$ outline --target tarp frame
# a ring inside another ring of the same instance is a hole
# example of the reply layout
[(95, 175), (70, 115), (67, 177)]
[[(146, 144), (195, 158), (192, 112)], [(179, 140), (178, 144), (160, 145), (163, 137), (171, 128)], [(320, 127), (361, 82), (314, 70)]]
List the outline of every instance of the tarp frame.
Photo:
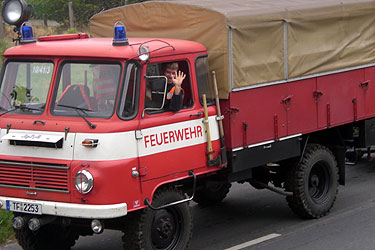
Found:
[(234, 88), (233, 79), (233, 48), (232, 28), (230, 25), (228, 28), (228, 45), (229, 63), (229, 72), (228, 76), (229, 76), (230, 89), (232, 89)]
[(284, 20), (283, 19), (283, 24), (284, 36), (283, 40), (284, 44), (284, 79), (288, 79), (288, 57), (287, 59), (288, 53), (287, 49), (288, 43), (288, 39), (287, 35), (288, 29), (287, 22)]

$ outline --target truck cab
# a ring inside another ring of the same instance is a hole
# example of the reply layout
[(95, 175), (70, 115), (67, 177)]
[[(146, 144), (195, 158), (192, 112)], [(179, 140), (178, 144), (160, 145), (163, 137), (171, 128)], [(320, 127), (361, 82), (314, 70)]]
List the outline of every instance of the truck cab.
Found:
[[(111, 38), (90, 38), (85, 34), (62, 35), (42, 37), (36, 42), (27, 42), (11, 48), (4, 53), (5, 60), (1, 75), (0, 117), (0, 208), (15, 212), (14, 224), (17, 238), (25, 235), (42, 246), (48, 243), (42, 229), (52, 225), (59, 227), (67, 223), (73, 238), (90, 233), (90, 223), (103, 228), (103, 219), (110, 228), (123, 229), (122, 220), (129, 212), (145, 209), (152, 203), (155, 194), (165, 189), (168, 183), (185, 182), (191, 188), (194, 182), (191, 173), (199, 175), (218, 170), (217, 166), (207, 166), (206, 133), (203, 122), (204, 110), (201, 96), (205, 92), (209, 97), (207, 110), (211, 127), (211, 138), (217, 156), (220, 144), (217, 125), (215, 120), (216, 108), (212, 104), (212, 95), (208, 78), (207, 51), (204, 46), (194, 42), (173, 39), (155, 40), (140, 38), (128, 39), (126, 45)], [(180, 111), (170, 111), (165, 103), (167, 92), (167, 80), (162, 71), (162, 64), (175, 62), (186, 75), (182, 84), (183, 92), (183, 102)], [(172, 189), (177, 199), (184, 200), (183, 194)], [(76, 224), (85, 225), (83, 230), (77, 230)]]

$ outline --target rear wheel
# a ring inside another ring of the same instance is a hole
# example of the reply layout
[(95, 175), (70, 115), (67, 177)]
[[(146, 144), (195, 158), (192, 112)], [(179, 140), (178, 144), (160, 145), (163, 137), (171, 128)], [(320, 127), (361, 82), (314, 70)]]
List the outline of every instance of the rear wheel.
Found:
[(293, 192), (293, 196), (288, 196), (287, 199), (288, 204), (294, 213), (304, 218), (318, 218), (327, 214), (334, 204), (338, 190), (338, 172), (337, 163), (334, 156), (330, 150), (324, 146), (316, 144), (310, 144), (307, 147), (301, 162), (295, 166), (290, 168), (286, 184), (286, 189)]
[(231, 184), (226, 181), (207, 181), (202, 189), (196, 191), (193, 200), (199, 204), (204, 206), (208, 205), (212, 205), (222, 201), (227, 195), (230, 189), (231, 185)]
[[(123, 243), (124, 249), (133, 249), (164, 250), (182, 250), (188, 247), (192, 234), (192, 215), (188, 203), (184, 203), (155, 211), (147, 208), (142, 211), (133, 213), (128, 215), (129, 217), (124, 229)], [(181, 191), (175, 188), (164, 188), (157, 192), (154, 197), (152, 204), (153, 206), (158, 207), (173, 202), (184, 199), (185, 197)]]

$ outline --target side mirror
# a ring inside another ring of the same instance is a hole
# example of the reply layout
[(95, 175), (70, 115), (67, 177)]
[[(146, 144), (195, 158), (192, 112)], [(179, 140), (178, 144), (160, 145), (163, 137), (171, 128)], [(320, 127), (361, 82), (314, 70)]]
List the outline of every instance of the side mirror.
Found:
[(142, 117), (143, 119), (145, 111), (159, 111), (163, 109), (165, 104), (165, 100), (167, 89), (167, 77), (165, 76), (145, 76), (146, 82), (146, 92), (145, 109), (143, 110)]

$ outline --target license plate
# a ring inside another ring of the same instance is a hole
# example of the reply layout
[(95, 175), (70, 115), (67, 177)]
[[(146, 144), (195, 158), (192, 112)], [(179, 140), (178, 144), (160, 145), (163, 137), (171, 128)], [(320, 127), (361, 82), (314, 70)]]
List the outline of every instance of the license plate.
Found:
[(42, 209), (41, 204), (37, 204), (25, 202), (20, 202), (9, 200), (7, 200), (6, 203), (6, 209), (9, 211), (27, 213), (32, 214), (36, 214), (41, 215), (42, 213)]

